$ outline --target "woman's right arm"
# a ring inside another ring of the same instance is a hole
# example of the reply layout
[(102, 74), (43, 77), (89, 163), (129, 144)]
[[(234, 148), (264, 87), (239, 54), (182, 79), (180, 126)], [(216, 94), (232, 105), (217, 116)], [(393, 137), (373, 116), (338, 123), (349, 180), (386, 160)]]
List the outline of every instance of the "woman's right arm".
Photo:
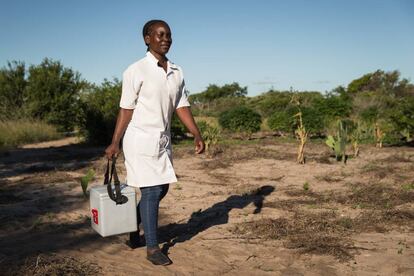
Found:
[(134, 109), (126, 109), (120, 108), (112, 140), (111, 144), (106, 148), (105, 152), (106, 158), (110, 159), (115, 156), (116, 158), (119, 153), (120, 149), (120, 141), (132, 117), (132, 116)]

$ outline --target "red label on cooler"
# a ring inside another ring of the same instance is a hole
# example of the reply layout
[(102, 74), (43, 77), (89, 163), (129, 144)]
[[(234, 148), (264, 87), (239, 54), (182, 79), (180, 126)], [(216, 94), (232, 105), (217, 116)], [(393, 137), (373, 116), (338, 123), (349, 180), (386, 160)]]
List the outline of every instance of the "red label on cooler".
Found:
[(98, 211), (97, 209), (93, 209), (91, 210), (92, 214), (93, 222), (96, 224), (98, 224)]

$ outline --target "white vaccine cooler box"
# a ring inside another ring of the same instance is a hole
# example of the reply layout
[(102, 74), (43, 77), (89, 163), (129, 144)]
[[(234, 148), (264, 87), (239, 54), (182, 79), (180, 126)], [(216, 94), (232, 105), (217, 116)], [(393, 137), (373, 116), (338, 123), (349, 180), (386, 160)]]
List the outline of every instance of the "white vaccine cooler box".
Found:
[(136, 197), (135, 193), (135, 189), (126, 185), (120, 185), (121, 193), (124, 196), (128, 199), (126, 203), (118, 204), (109, 197), (106, 184), (91, 188), (90, 193), (90, 204), (91, 224), (93, 229), (103, 237), (137, 231)]

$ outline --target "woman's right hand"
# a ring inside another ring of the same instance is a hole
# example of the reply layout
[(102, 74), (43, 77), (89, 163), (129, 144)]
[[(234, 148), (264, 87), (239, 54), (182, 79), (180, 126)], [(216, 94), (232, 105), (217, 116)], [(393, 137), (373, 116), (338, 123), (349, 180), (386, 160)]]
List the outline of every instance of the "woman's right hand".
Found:
[(107, 148), (106, 147), (105, 154), (108, 159), (112, 159), (114, 157), (116, 158), (118, 155), (120, 151), (119, 144), (116, 144), (112, 143)]

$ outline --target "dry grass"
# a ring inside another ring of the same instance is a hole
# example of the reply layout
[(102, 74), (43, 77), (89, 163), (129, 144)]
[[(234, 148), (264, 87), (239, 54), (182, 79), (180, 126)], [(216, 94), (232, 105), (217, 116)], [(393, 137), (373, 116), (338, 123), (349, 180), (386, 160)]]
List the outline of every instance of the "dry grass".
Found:
[[(298, 250), (302, 253), (324, 254), (331, 255), (342, 261), (350, 260), (359, 248), (353, 246), (351, 236), (356, 233), (377, 232), (386, 232), (392, 230), (397, 230), (402, 227), (408, 228), (411, 232), (414, 228), (414, 210), (406, 205), (414, 202), (414, 190), (409, 187), (372, 183), (354, 185), (350, 186), (348, 191), (339, 193), (333, 192), (319, 193), (297, 189), (285, 191), (284, 193), (291, 198), (264, 203), (264, 207), (281, 209), (293, 214), (291, 217), (272, 219), (264, 219), (237, 224), (234, 230), (235, 233), (247, 237), (282, 240), (285, 247)], [(354, 217), (341, 217), (334, 211), (303, 210), (303, 205), (314, 205), (324, 208), (324, 204), (331, 204), (342, 210), (345, 207), (362, 208), (359, 214)]]
[(368, 184), (359, 183), (350, 186), (348, 191), (341, 193), (332, 191), (323, 193), (318, 193), (311, 191), (307, 191), (298, 189), (285, 191), (285, 194), (293, 198), (271, 202), (267, 202), (265, 206), (284, 209), (289, 208), (303, 204), (319, 204), (330, 203), (344, 205), (355, 208), (382, 209), (391, 209), (402, 204), (414, 202), (414, 189), (410, 189), (411, 185), (393, 186), (390, 184), (380, 184), (373, 182), (366, 183)]
[(15, 120), (13, 121), (0, 121), (0, 148), (6, 148), (15, 147), (23, 144), (32, 143), (51, 140), (61, 138), (61, 135), (57, 132), (56, 128), (46, 123), (40, 121), (30, 120)]
[[(313, 161), (314, 159), (317, 163), (324, 164), (335, 164), (338, 162), (328, 154), (322, 154), (324, 155), (319, 155), (315, 157), (313, 157)], [(312, 158), (310, 158), (308, 159), (312, 160)]]
[(292, 153), (288, 152), (265, 148), (261, 146), (248, 147), (248, 148), (238, 145), (229, 145), (225, 147), (227, 148), (222, 148), (220, 152), (217, 153), (215, 157), (209, 160), (205, 160), (202, 164), (202, 168), (210, 170), (220, 168), (225, 168), (237, 163), (243, 162), (248, 160), (257, 159), (264, 158), (262, 159), (283, 160), (296, 160), (296, 155), (293, 151)]
[(378, 208), (384, 209), (383, 208), (389, 209), (405, 203), (414, 202), (414, 191), (408, 190), (401, 187), (394, 188), (390, 185), (373, 183), (364, 184), (356, 185), (351, 186), (351, 192), (347, 194), (343, 195), (338, 195), (334, 200), (339, 203), (344, 204), (350, 205), (354, 207), (379, 209)]
[(97, 264), (87, 261), (68, 256), (50, 255), (44, 255), (42, 254), (38, 256), (26, 259), (22, 265), (18, 267), (9, 268), (7, 272), (2, 275), (31, 275), (35, 276), (54, 275), (66, 275), (70, 276), (89, 275), (100, 275), (101, 269)]
[(315, 180), (316, 179), (320, 181), (324, 181), (328, 183), (339, 182), (341, 182), (344, 178), (340, 176), (336, 176), (331, 174), (325, 174), (323, 175), (315, 176)]
[(338, 219), (335, 212), (307, 213), (302, 213), (298, 212), (290, 219), (285, 218), (271, 219), (264, 219), (257, 221), (242, 223), (238, 224), (234, 230), (234, 233), (246, 236), (268, 239), (284, 240), (284, 247), (292, 249), (297, 249), (302, 253), (325, 254), (331, 255), (342, 261), (350, 260), (353, 255), (351, 251), (354, 247), (350, 239), (345, 235), (348, 231), (349, 223), (343, 223), (344, 219)]
[(293, 218), (262, 219), (257, 221), (246, 222), (237, 224), (232, 230), (234, 234), (241, 235), (246, 238), (256, 238), (282, 240), (285, 247), (291, 249), (296, 249), (303, 253), (307, 253), (331, 255), (341, 261), (349, 261), (357, 252), (358, 248), (354, 246), (351, 237), (354, 233), (373, 232), (378, 232), (383, 233), (401, 227), (407, 227), (414, 230), (414, 210), (369, 210), (363, 212), (355, 218), (345, 217), (339, 217), (335, 211), (313, 212), (294, 211)]
[(414, 228), (414, 210), (400, 210), (392, 209), (390, 210), (367, 210), (363, 212), (358, 216), (352, 220), (352, 229), (357, 232), (378, 232), (383, 233), (401, 227), (407, 227), (413, 230)]
[(409, 163), (414, 162), (414, 156), (412, 155), (407, 154), (403, 153), (399, 153), (391, 155), (390, 155), (383, 159), (379, 160), (379, 162), (384, 163)]
[(384, 164), (379, 162), (372, 162), (367, 164), (360, 169), (360, 173), (364, 175), (366, 175), (379, 179), (389, 178), (395, 176), (395, 174), (398, 170), (399, 168), (392, 162), (388, 164)]

